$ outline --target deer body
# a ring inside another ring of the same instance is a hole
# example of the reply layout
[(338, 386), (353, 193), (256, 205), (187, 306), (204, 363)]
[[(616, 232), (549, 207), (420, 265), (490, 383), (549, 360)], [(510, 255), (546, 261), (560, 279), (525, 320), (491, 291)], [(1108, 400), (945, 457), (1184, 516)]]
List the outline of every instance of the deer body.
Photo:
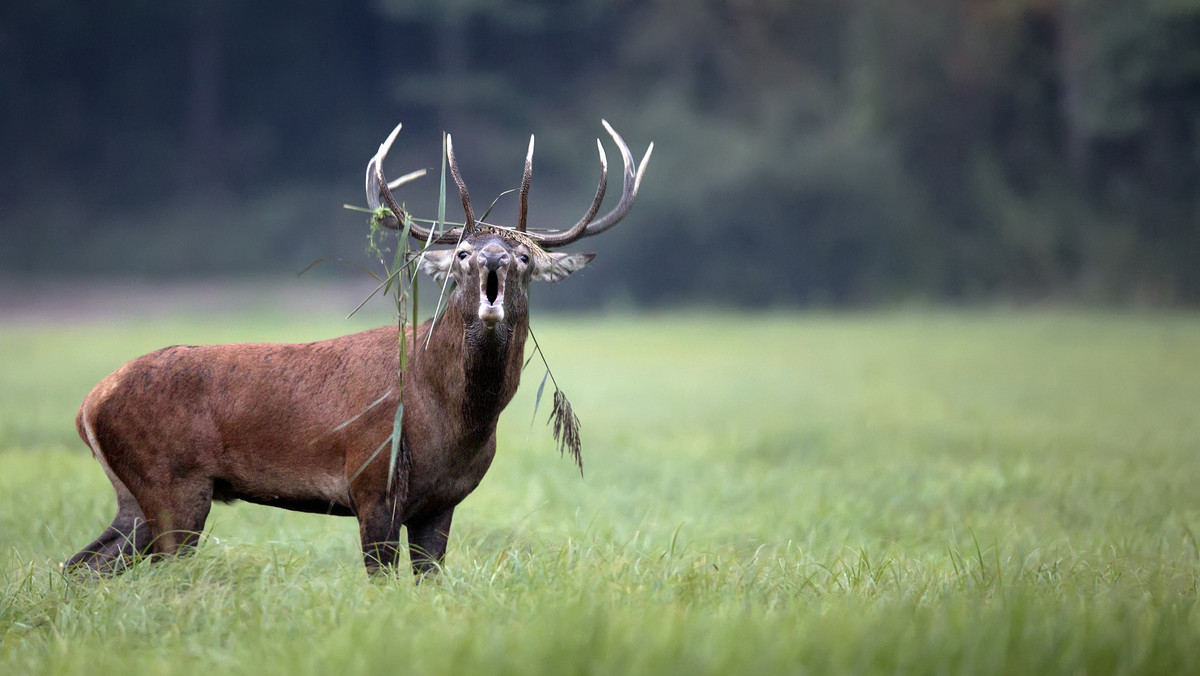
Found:
[[(364, 525), (364, 543), (385, 543), (396, 511), (399, 523), (424, 523), (445, 515), (479, 484), (495, 453), (495, 422), (517, 388), (525, 338), (523, 329), (505, 346), (485, 345), (473, 356), (498, 368), (448, 372), (470, 361), (463, 356), (467, 341), (452, 336), (461, 329), (451, 317), (436, 328), (450, 339), (434, 340), (422, 348), (429, 321), (418, 331), (419, 341), (408, 340), (412, 364), (405, 374), (403, 440), (411, 462), (403, 503), (393, 506), (384, 490), (397, 396), (398, 350), (397, 327), (389, 326), (309, 344), (252, 344), (170, 347), (136, 359), (102, 381), (85, 399), (76, 418), (80, 434), (109, 472), (118, 492), (137, 499), (119, 505), (148, 532), (158, 530), (156, 551), (171, 553), (180, 545), (192, 544), (204, 524), (212, 500), (240, 500), (301, 511), (349, 516), (376, 510), (387, 527)], [(137, 538), (114, 532), (112, 546), (131, 552)], [(148, 523), (144, 509), (169, 511), (170, 522)], [(487, 401), (464, 407), (477, 394)]]
[[(106, 573), (117, 572), (133, 552), (171, 554), (198, 541), (213, 501), (241, 500), (295, 510), (358, 517), (365, 564), (371, 570), (397, 562), (400, 527), (407, 526), (413, 572), (428, 572), (443, 558), (455, 506), (477, 487), (494, 458), (498, 417), (518, 389), (528, 325), (527, 286), (533, 280), (558, 281), (589, 262), (594, 255), (547, 253), (521, 227), (516, 234), (493, 226), (476, 228), (451, 149), (451, 166), (469, 218), (453, 249), (424, 251), (420, 269), (437, 279), (453, 278), (455, 285), (443, 317), (406, 332), (408, 361), (400, 388), (398, 327), (387, 326), (328, 340), (302, 344), (255, 343), (208, 346), (174, 346), (134, 359), (101, 381), (86, 397), (76, 417), (77, 429), (112, 482), (118, 501), (117, 516), (103, 534), (65, 564)], [(379, 166), (395, 132), (371, 162), (379, 180), (368, 183), (368, 198), (382, 196), (400, 216)], [(403, 397), (401, 448), (394, 473), (389, 474), (395, 410)], [(626, 211), (636, 189), (626, 147), (614, 133), (626, 159)], [(603, 174), (597, 199), (577, 234), (583, 234), (603, 196)]]

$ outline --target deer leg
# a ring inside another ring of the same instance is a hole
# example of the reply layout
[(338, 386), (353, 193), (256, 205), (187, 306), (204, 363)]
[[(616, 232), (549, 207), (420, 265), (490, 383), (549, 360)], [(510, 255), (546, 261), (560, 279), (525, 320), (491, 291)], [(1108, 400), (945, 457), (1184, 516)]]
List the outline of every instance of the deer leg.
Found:
[(356, 505), (365, 567), (369, 573), (374, 573), (383, 567), (393, 567), (398, 559), (399, 547), (400, 516), (396, 511), (395, 502), (381, 497), (363, 505)]
[(78, 569), (82, 567), (103, 575), (118, 574), (128, 563), (128, 559), (135, 554), (148, 552), (151, 540), (151, 534), (144, 515), (130, 491), (120, 480), (108, 472), (118, 499), (118, 511), (110, 526), (95, 540), (69, 559), (64, 565), (66, 570)]
[(435, 574), (443, 563), (454, 510), (453, 507), (430, 518), (408, 523), (408, 529), (410, 557), (413, 573), (420, 576)]
[(204, 478), (190, 478), (173, 480), (168, 487), (154, 487), (137, 496), (138, 502), (147, 518), (154, 554), (171, 555), (192, 549), (197, 543), (211, 508), (213, 486), (212, 481)]

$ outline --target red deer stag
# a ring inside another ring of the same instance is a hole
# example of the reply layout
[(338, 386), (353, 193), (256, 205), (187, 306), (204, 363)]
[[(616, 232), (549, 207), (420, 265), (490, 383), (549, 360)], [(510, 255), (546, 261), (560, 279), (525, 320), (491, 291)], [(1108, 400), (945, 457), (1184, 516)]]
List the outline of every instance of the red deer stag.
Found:
[[(624, 158), (623, 192), (615, 209), (596, 219), (605, 191), (608, 166), (599, 140), (602, 171), (593, 203), (576, 225), (561, 231), (529, 231), (526, 222), (533, 147), (532, 137), (519, 196), (519, 220), (515, 229), (476, 222), (455, 160), (450, 136), (445, 139), (449, 164), (465, 210), (465, 225), (436, 235), (414, 221), (410, 236), (454, 248), (426, 250), (419, 267), (435, 279), (456, 282), (442, 317), (405, 332), (409, 362), (399, 388), (398, 327), (393, 325), (308, 344), (245, 344), (169, 347), (132, 360), (104, 379), (83, 400), (75, 424), (116, 490), (118, 509), (111, 526), (64, 565), (115, 574), (135, 552), (167, 556), (197, 543), (213, 501), (241, 500), (295, 510), (357, 517), (366, 567), (372, 571), (398, 561), (400, 525), (406, 525), (413, 573), (431, 572), (443, 560), (454, 509), (480, 482), (494, 458), (498, 417), (517, 390), (528, 326), (528, 286), (531, 281), (559, 281), (587, 264), (595, 255), (548, 252), (612, 228), (631, 209), (652, 145), (638, 166), (620, 136), (603, 122)], [(371, 208), (390, 207), (383, 224), (397, 229), (405, 216), (392, 195), (381, 164), (400, 129), (398, 125), (367, 165), (367, 199)], [(402, 440), (394, 474), (389, 477), (390, 453), (379, 453), (391, 437), (398, 391), (403, 395)]]

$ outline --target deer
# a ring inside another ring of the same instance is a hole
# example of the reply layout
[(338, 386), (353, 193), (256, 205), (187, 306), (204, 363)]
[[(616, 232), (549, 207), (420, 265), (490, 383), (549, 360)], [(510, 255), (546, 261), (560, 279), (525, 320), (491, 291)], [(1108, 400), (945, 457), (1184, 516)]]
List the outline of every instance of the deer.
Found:
[[(69, 570), (114, 576), (139, 557), (159, 560), (196, 548), (213, 502), (243, 501), (293, 510), (357, 518), (365, 568), (371, 573), (394, 569), (400, 555), (400, 529), (406, 528), (411, 569), (420, 577), (442, 568), (455, 507), (478, 486), (494, 459), (498, 418), (518, 389), (529, 326), (529, 283), (561, 281), (593, 260), (596, 254), (553, 251), (612, 228), (625, 217), (634, 203), (653, 143), (638, 165), (620, 134), (602, 120), (623, 159), (623, 189), (616, 207), (597, 218), (606, 191), (608, 167), (603, 144), (597, 138), (602, 172), (593, 202), (579, 221), (567, 229), (536, 230), (526, 227), (534, 142), (531, 136), (520, 189), (516, 228), (476, 221), (448, 134), (445, 139), (446, 156), (465, 214), (464, 224), (440, 232), (409, 218), (391, 193), (419, 170), (389, 183), (381, 167), (402, 126), (398, 124), (367, 164), (365, 197), (384, 225), (428, 244), (416, 261), (421, 271), (441, 283), (453, 282), (441, 318), (401, 329), (398, 323), (318, 342), (171, 346), (133, 359), (100, 381), (83, 400), (76, 417), (77, 430), (110, 481), (117, 497), (117, 514), (102, 534), (63, 564)], [(395, 459), (380, 451), (392, 438), (397, 406), (402, 404), (401, 435)], [(399, 340), (405, 340), (409, 364), (400, 371)]]

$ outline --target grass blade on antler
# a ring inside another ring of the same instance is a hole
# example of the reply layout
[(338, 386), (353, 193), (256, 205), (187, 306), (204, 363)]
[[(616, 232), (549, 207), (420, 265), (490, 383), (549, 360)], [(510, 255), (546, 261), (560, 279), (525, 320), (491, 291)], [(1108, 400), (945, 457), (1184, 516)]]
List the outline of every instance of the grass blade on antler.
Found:
[(393, 486), (397, 466), (403, 465), (400, 457), (402, 449), (402, 421), (404, 408), (402, 398), (396, 409), (393, 425), (393, 431), (391, 437), (391, 451), (387, 478), (389, 489)]
[(550, 371), (547, 369), (539, 385), (536, 395), (534, 407), (530, 426), (531, 428), (536, 419), (537, 413), (544, 390), (547, 379), (550, 375)]
[(382, 442), (377, 448), (352, 475), (348, 478), (348, 482), (353, 482), (366, 468), (373, 461), (377, 458), (384, 448), (388, 445), (391, 440), (390, 436)]
[[(302, 277), (313, 268), (324, 261), (328, 260), (328, 257), (322, 257), (313, 261), (307, 266), (297, 274), (297, 277)], [(376, 276), (377, 280), (379, 278)]]
[(431, 222), (432, 226), (419, 254), (416, 258), (414, 268), (419, 270), (421, 261), (424, 257), (426, 252), (432, 245), (434, 240), (444, 227), (445, 223), (446, 181), (446, 164), (444, 134), (443, 137), (443, 156), (440, 181), (439, 186), (439, 195), (437, 216), (436, 220)]
[[(403, 279), (396, 279), (396, 273), (403, 268), (408, 250), (408, 237), (411, 230), (412, 222), (405, 212), (401, 215), (402, 221), (402, 228), (400, 231), (392, 264), (390, 269), (385, 269), (389, 274), (389, 280), (394, 279), (398, 285)], [(385, 295), (390, 289), (392, 282), (389, 281), (384, 290)]]
[(394, 272), (391, 272), (385, 280), (381, 281), (377, 287), (346, 316), (347, 320), (355, 314), (377, 293), (384, 290), (385, 286), (390, 286), (390, 284), (399, 273), (400, 271), (398, 270)]
[(340, 258), (321, 257), (312, 262), (301, 271), (297, 273), (297, 277), (302, 277), (319, 264), (331, 260), (335, 262), (354, 266), (378, 281), (382, 281), (378, 274), (361, 264), (355, 262)]
[(342, 429), (353, 422), (385, 400), (392, 394), (393, 389), (389, 389), (385, 394), (370, 404), (360, 412), (333, 428), (331, 431), (335, 432)]
[[(515, 192), (515, 189), (510, 189), (502, 192), (497, 196), (485, 211), (482, 216), (479, 216), (478, 223), (486, 225), (492, 225), (490, 224), (484, 223), (489, 215), (501, 198), (508, 194)], [(504, 226), (495, 226), (499, 228)]]
[[(443, 132), (442, 160), (437, 219), (439, 224), (444, 225), (447, 189), (446, 191), (447, 157), (446, 136)], [(448, 275), (441, 285), (432, 323), (427, 333), (426, 344), (427, 348), (437, 324), (444, 310), (443, 305), (443, 299), (447, 298), (447, 291), (454, 288), (452, 277)], [(431, 229), (430, 241), (427, 245), (432, 242), (433, 231), (438, 230), (438, 225)]]

